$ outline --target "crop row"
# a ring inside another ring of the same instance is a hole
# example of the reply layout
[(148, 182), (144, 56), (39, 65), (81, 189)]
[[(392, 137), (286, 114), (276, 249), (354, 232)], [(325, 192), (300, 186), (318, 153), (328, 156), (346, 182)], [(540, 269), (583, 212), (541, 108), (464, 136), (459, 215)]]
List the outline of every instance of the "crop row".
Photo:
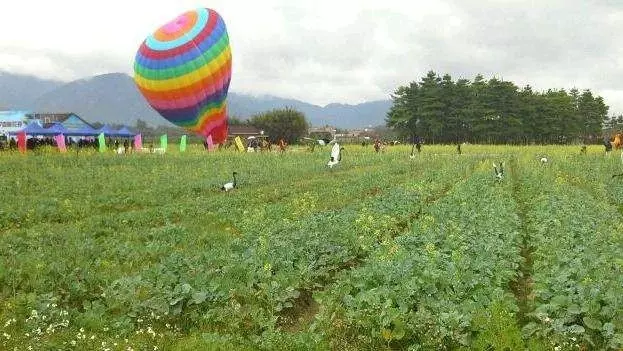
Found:
[[(33, 333), (23, 331), (43, 328), (29, 319), (32, 309), (41, 312), (52, 305), (67, 314), (56, 329), (66, 328), (126, 335), (148, 319), (154, 329), (175, 325), (183, 333), (199, 328), (221, 334), (260, 335), (278, 327), (284, 311), (292, 308), (301, 292), (312, 290), (326, 283), (337, 271), (351, 265), (403, 229), (420, 202), (441, 193), (469, 170), (469, 164), (458, 166), (450, 159), (429, 159), (411, 163), (397, 163), (390, 169), (384, 169), (377, 159), (352, 157), (353, 167), (329, 171), (304, 162), (295, 162), (276, 173), (252, 164), (239, 164), (257, 173), (244, 179), (243, 186), (228, 195), (209, 188), (198, 170), (181, 183), (173, 185), (162, 176), (154, 178), (148, 186), (130, 175), (145, 177), (150, 173), (148, 166), (169, 169), (164, 160), (150, 158), (134, 163), (123, 164), (103, 158), (109, 165), (124, 170), (126, 182), (118, 186), (123, 189), (137, 183), (138, 189), (122, 200), (116, 197), (121, 194), (107, 184), (89, 196), (103, 198), (92, 205), (83, 199), (88, 187), (60, 185), (55, 189), (58, 198), (85, 205), (89, 210), (75, 205), (76, 211), (59, 222), (38, 218), (19, 227), (8, 225), (9, 233), (1, 238), (0, 282), (3, 300), (2, 319), (17, 319), (4, 330), (14, 336), (3, 345), (25, 345)], [(49, 344), (59, 346), (72, 340), (56, 334), (42, 336)], [(42, 186), (60, 182), (62, 175), (51, 165), (49, 183), (39, 180)], [(55, 204), (48, 204), (55, 216), (67, 215)], [(277, 168), (279, 158), (270, 156), (264, 163)], [(105, 178), (101, 171), (94, 171), (97, 179)], [(295, 177), (297, 169), (308, 177)], [(410, 186), (412, 176), (420, 179)], [(14, 209), (27, 207), (16, 203)], [(117, 205), (103, 207), (104, 202)]]
[[(549, 339), (553, 343), (566, 348), (580, 347), (620, 349), (623, 345), (623, 262), (621, 254), (623, 250), (623, 218), (602, 185), (611, 181), (607, 169), (612, 171), (612, 165), (602, 159), (582, 160), (575, 157), (548, 167), (523, 167), (520, 177), (521, 196), (526, 205), (532, 255), (532, 272), (533, 288), (531, 321), (523, 330), (528, 335), (534, 335)], [(587, 168), (597, 168), (597, 172), (587, 172)], [(615, 182), (610, 189), (617, 191)]]
[[(519, 220), (508, 183), (497, 184), (492, 180), (487, 162), (468, 179), (460, 182), (443, 198), (431, 205), (406, 234), (377, 248), (361, 266), (344, 273), (330, 289), (317, 295), (322, 307), (316, 327), (329, 341), (333, 349), (377, 349), (387, 346), (400, 349), (450, 349), (469, 346), (486, 348), (490, 346), (515, 349), (522, 341), (515, 324), (514, 312), (516, 308), (513, 295), (509, 293), (508, 285), (516, 278), (517, 269), (521, 261), (520, 250)], [(511, 336), (499, 338), (499, 331)]]

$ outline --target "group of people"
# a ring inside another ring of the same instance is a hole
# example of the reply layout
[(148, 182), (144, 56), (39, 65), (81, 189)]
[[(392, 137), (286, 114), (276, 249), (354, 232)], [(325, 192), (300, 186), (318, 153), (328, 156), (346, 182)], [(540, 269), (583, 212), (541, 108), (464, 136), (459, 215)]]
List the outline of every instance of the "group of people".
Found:
[[(99, 146), (99, 142), (97, 138), (91, 137), (84, 137), (77, 139), (69, 137), (65, 137), (65, 147), (92, 148), (97, 149)], [(35, 149), (47, 146), (52, 147), (58, 147), (57, 142), (55, 138), (49, 137), (34, 137), (26, 139), (26, 148), (29, 150), (35, 150)], [(114, 147), (115, 152), (121, 148), (126, 152), (129, 152), (134, 146), (132, 141), (125, 139), (121, 142), (117, 139), (108, 138), (106, 145), (110, 147)], [(18, 145), (16, 139), (12, 138), (9, 138), (4, 140), (0, 139), (0, 150), (18, 150)]]
[[(273, 144), (266, 138), (249, 138), (246, 144), (246, 152), (268, 151), (272, 151)], [(223, 148), (228, 149), (234, 146), (234, 139), (229, 139), (223, 144), (219, 144), (218, 147), (219, 149)], [(279, 147), (279, 151), (284, 152), (287, 148), (288, 144), (283, 138), (278, 141), (277, 146)], [(204, 141), (203, 146), (204, 144), (205, 151), (209, 149), (208, 141)]]
[[(30, 138), (26, 139), (26, 148), (29, 150), (34, 150), (43, 147), (47, 146), (52, 147), (58, 147), (57, 143), (55, 139), (51, 137), (44, 137), (42, 138)], [(73, 138), (65, 137), (65, 143), (66, 147), (75, 146), (82, 148), (86, 147), (90, 147), (97, 148), (98, 144), (97, 140), (93, 138), (82, 138), (78, 140), (74, 140)], [(0, 150), (18, 150), (18, 145), (17, 140), (13, 138), (3, 139), (5, 140), (0, 139)]]

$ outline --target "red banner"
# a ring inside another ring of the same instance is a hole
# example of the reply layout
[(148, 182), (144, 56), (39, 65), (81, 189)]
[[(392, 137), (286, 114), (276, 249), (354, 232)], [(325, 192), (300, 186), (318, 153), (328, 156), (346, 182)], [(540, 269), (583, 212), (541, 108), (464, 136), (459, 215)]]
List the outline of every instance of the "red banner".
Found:
[(23, 132), (18, 133), (17, 136), (18, 150), (19, 148), (20, 153), (26, 153), (26, 136), (25, 132), (21, 131)]

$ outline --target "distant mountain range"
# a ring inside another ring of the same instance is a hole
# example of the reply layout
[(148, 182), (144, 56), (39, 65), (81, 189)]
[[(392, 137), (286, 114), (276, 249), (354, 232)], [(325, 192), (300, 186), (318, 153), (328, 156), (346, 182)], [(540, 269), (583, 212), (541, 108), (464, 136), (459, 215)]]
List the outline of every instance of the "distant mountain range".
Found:
[[(154, 126), (171, 124), (149, 106), (136, 87), (131, 77), (121, 73), (111, 73), (73, 81), (68, 83), (0, 72), (0, 110), (26, 110), (36, 112), (74, 112), (89, 122), (134, 125), (140, 119)], [(255, 96), (230, 92), (228, 96), (229, 111), (230, 115), (245, 120), (255, 114), (277, 108), (292, 107), (304, 113), (308, 121), (314, 126), (330, 125), (340, 128), (360, 128), (385, 124), (385, 117), (391, 105), (391, 100), (381, 100), (352, 105), (334, 103), (323, 107), (297, 100), (270, 96)]]

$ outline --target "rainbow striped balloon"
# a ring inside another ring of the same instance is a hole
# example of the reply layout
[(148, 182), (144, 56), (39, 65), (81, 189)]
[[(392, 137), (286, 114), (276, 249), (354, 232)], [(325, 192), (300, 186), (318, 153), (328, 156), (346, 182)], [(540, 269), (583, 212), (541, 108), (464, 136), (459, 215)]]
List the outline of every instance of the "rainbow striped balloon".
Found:
[(139, 89), (151, 106), (170, 122), (206, 137), (210, 135), (215, 143), (223, 143), (227, 137), (227, 113), (226, 98), (231, 78), (232, 56), (225, 24), (220, 15), (215, 10), (203, 8), (186, 12), (158, 29), (143, 42), (136, 55), (134, 67), (134, 80)]

